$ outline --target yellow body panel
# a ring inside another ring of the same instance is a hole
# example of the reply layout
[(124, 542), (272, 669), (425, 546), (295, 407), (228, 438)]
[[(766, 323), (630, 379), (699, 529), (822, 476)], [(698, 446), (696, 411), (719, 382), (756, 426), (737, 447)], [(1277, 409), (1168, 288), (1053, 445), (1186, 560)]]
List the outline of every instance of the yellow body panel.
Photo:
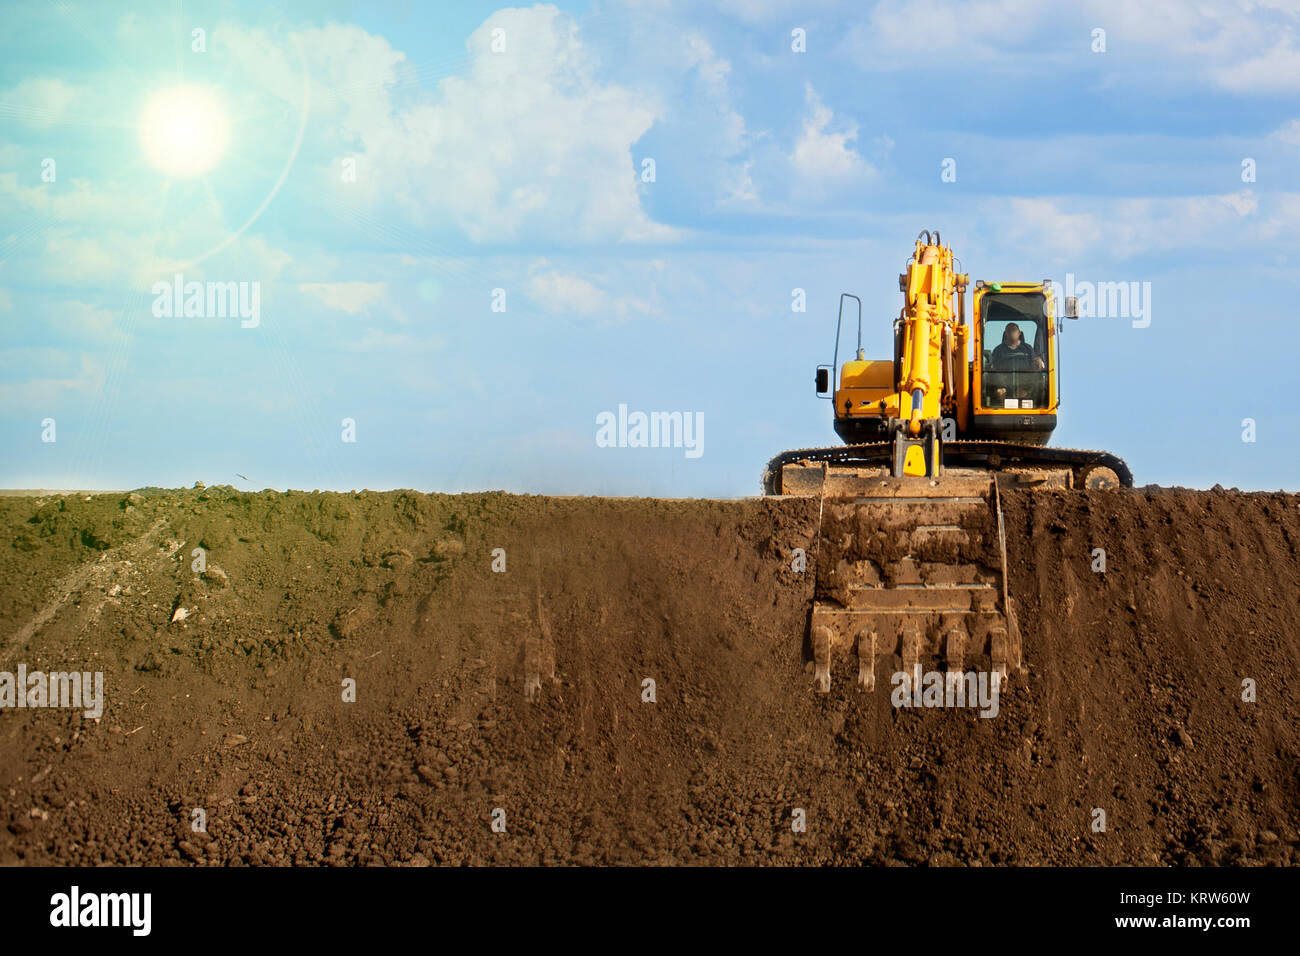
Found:
[(838, 414), (879, 416), (879, 402), (895, 394), (896, 390), (893, 380), (893, 362), (885, 360), (857, 360), (844, 363), (841, 370), (840, 388), (835, 391), (834, 403)]
[(876, 388), (893, 389), (893, 363), (886, 360), (855, 360), (843, 363), (841, 374), (841, 388)]

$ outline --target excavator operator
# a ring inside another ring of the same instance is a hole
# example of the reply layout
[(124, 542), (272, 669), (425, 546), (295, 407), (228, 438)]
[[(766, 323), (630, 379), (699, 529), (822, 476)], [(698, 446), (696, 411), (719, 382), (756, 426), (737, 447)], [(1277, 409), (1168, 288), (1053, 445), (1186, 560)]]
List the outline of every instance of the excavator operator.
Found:
[(1019, 326), (1014, 322), (1008, 324), (1004, 330), (1002, 343), (995, 348), (992, 353), (993, 369), (1001, 371), (1030, 370), (1042, 370), (1045, 366), (1042, 358), (1025, 342)]

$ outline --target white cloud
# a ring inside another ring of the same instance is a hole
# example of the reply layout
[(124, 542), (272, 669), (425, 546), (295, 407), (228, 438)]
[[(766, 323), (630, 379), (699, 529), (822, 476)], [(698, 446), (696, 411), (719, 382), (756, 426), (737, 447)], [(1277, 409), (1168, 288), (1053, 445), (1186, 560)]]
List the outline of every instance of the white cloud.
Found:
[[(988, 215), (1000, 223), (996, 234), (1005, 241), (1023, 242), (1026, 248), (1048, 248), (1065, 259), (1076, 257), (1099, 243), (1102, 237), (1102, 224), (1092, 212), (1067, 212), (1060, 201), (1047, 198), (1012, 198), (1006, 201), (999, 201), (989, 204)], [(1045, 247), (1040, 245), (1050, 235), (1053, 239), (1052, 244)]]
[(1295, 48), (1293, 39), (1288, 35), (1263, 54), (1213, 69), (1210, 73), (1220, 85), (1231, 91), (1246, 93), (1263, 93), (1292, 92), (1300, 90), (1300, 51)]
[(294, 256), (286, 250), (273, 246), (261, 236), (245, 234), (223, 253), (202, 263), (203, 272), (228, 279), (243, 277), (268, 282), (277, 281), (295, 261)]
[[(24, 283), (34, 282), (79, 289), (148, 289), (154, 282), (223, 242), (232, 231), (216, 198), (207, 193), (184, 202), (184, 215), (167, 216), (167, 189), (161, 181), (125, 183), (109, 179), (94, 184), (82, 179), (60, 180), (57, 185), (21, 186), (16, 173), (0, 173), (0, 217), (32, 222), (40, 227), (13, 258), (0, 258), (0, 273)], [(201, 264), (183, 266), (186, 274), (199, 279), (205, 271), (266, 280), (275, 278), (292, 257), (257, 236), (245, 234)]]
[(50, 329), (59, 332), (65, 340), (83, 343), (105, 343), (119, 334), (113, 314), (105, 309), (77, 300), (57, 300), (42, 307), (34, 316), (36, 320)]
[(707, 146), (721, 162), (721, 173), (717, 199), (720, 204), (751, 203), (759, 198), (751, 173), (754, 161), (742, 156), (749, 143), (745, 120), (734, 105), (729, 83), (731, 63), (717, 54), (708, 40), (696, 32), (685, 37), (687, 71), (693, 71), (699, 86), (698, 95), (675, 98), (675, 102), (702, 103), (704, 108), (686, 124), (691, 141)]
[(1098, 255), (1118, 259), (1194, 248), (1236, 250), (1285, 235), (1300, 203), (1300, 197), (1289, 194), (1272, 195), (1262, 216), (1258, 196), (1250, 189), (1233, 193), (1183, 197), (1122, 199), (1011, 198), (985, 201), (980, 215), (981, 232), (995, 236), (1007, 248), (1050, 249), (1060, 262)]
[(1292, 119), (1277, 130), (1272, 133), (1271, 137), (1289, 145), (1300, 146), (1300, 119)]
[(70, 228), (58, 228), (47, 232), (43, 248), (36, 257), (34, 268), (23, 277), (65, 288), (105, 288), (146, 290), (161, 276), (170, 272), (171, 260), (155, 255), (157, 239), (150, 235), (113, 230), (89, 236)]
[(822, 103), (811, 84), (806, 84), (806, 97), (808, 113), (804, 121), (802, 133), (794, 148), (790, 160), (798, 177), (800, 190), (822, 195), (837, 186), (867, 178), (876, 172), (851, 145), (857, 139), (858, 126), (850, 122), (838, 123), (839, 131), (831, 129), (835, 119), (833, 111)]
[(645, 315), (653, 312), (653, 308), (643, 300), (630, 296), (616, 297), (586, 278), (552, 269), (542, 261), (531, 268), (527, 287), (529, 298), (550, 314), (573, 315), (585, 318), (601, 318), (613, 322), (621, 322), (635, 315)]
[(532, 299), (550, 311), (558, 313), (572, 313), (584, 316), (592, 316), (609, 313), (612, 303), (612, 297), (589, 281), (578, 276), (552, 272), (544, 272), (531, 276), (529, 282), (529, 292)]
[(1142, 58), (1147, 76), (1167, 65), (1184, 84), (1188, 74), (1201, 76), (1205, 82), (1237, 93), (1273, 93), (1300, 90), (1300, 6), (1290, 0), (1201, 0), (1193, 5), (1181, 0), (1088, 0), (1069, 7), (1054, 0), (881, 0), (861, 22), (850, 28), (839, 50), (842, 58), (865, 70), (898, 70), (933, 62), (936, 56), (960, 55), (962, 62), (980, 61), (995, 64), (999, 70), (1040, 70), (1049, 62), (1078, 63), (1079, 58), (1091, 56), (1091, 30), (1099, 27), (1107, 32), (1108, 55)]
[[(575, 19), (550, 5), (494, 12), (467, 40), (469, 63), (463, 72), (442, 79), (433, 93), (418, 90), (418, 74), (386, 40), (349, 24), (306, 31), (299, 37), (311, 60), (314, 86), (323, 90), (319, 109), (328, 122), (313, 124), (335, 162), (317, 170), (325, 200), (393, 205), (421, 227), (454, 225), (476, 242), (510, 241), (527, 237), (590, 241), (671, 239), (675, 231), (651, 220), (641, 206), (632, 149), (662, 113), (647, 96), (599, 79), (597, 61), (581, 40)], [(286, 55), (255, 32), (229, 27), (222, 33), (250, 75), (272, 77), (289, 98), (294, 83)], [(357, 158), (357, 183), (341, 184), (336, 158)], [(495, 30), (505, 31), (505, 52), (492, 52)]]
[(349, 342), (345, 345), (346, 350), (352, 352), (364, 352), (393, 351), (408, 355), (431, 352), (441, 349), (444, 343), (440, 337), (428, 334), (395, 333), (368, 327), (360, 340)]
[(388, 285), (384, 282), (348, 281), (329, 283), (303, 283), (298, 286), (300, 290), (333, 309), (355, 315), (368, 310), (385, 298)]
[[(719, 5), (722, 11), (746, 23), (754, 25), (768, 24), (779, 18), (792, 18), (791, 29), (800, 25), (799, 21), (835, 5), (838, 0), (720, 0)], [(807, 21), (802, 24), (807, 27)]]
[(0, 93), (0, 103), (4, 103), (1, 112), (12, 116), (28, 125), (39, 128), (49, 127), (62, 119), (67, 108), (78, 95), (79, 89), (61, 79), (48, 77), (36, 77), (27, 79)]
[(846, 35), (841, 52), (864, 70), (914, 69), (934, 62), (934, 57), (959, 53), (964, 62), (1006, 57), (1007, 49), (1029, 47), (1039, 29), (1060, 15), (1060, 7), (1049, 0), (884, 0), (874, 5), (864, 22), (854, 25)]
[[(101, 396), (108, 377), (104, 365), (86, 352), (74, 353), (62, 350), (41, 348), (8, 348), (0, 351), (0, 374), (12, 382), (0, 385), (0, 408), (13, 411), (49, 413), (58, 409), (65, 398), (78, 396), (83, 399)], [(44, 374), (32, 374), (35, 368), (43, 369)], [(26, 376), (20, 381), (12, 380)]]
[(1258, 211), (1258, 198), (1251, 190), (1243, 190), (1239, 192), (1216, 197), (1240, 216), (1246, 216), (1255, 215)]
[(84, 179), (59, 180), (57, 190), (45, 185), (20, 186), (17, 172), (0, 173), (0, 201), (34, 215), (59, 222), (75, 223), (79, 226), (109, 226), (121, 228), (132, 224), (152, 228), (158, 221), (157, 195), (144, 195), (113, 181), (101, 182), (97, 187)]

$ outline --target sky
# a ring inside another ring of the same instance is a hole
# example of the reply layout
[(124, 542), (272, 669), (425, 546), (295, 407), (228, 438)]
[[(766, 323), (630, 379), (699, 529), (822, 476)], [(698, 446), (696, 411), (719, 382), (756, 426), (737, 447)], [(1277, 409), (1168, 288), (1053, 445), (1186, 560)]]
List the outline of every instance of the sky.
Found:
[[(1300, 342), (1300, 0), (1080, 0), (884, 0), (878, 3), (766, 0), (593, 2), (509, 7), (467, 2), (61, 2), (0, 3), (0, 488), (119, 488), (229, 484), (240, 488), (482, 490), (567, 494), (735, 497), (757, 494), (764, 462), (784, 449), (836, 444), (829, 404), (814, 396), (814, 366), (832, 361), (839, 294), (860, 295), (867, 356), (889, 358), (898, 280), (920, 229), (938, 229), (973, 279), (1123, 285), (1136, 294), (1123, 315), (1099, 308), (1064, 327), (1058, 446), (1107, 450), (1127, 460), (1138, 484), (1298, 490)], [(694, 447), (608, 447), (598, 424), (624, 412), (677, 412), (696, 426)]]

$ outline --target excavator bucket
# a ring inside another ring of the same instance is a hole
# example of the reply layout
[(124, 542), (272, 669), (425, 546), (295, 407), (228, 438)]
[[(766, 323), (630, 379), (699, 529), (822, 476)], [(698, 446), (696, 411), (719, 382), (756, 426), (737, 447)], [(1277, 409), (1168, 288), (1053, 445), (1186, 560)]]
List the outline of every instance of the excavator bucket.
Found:
[(811, 473), (791, 473), (792, 485), (807, 493), (821, 471), (822, 514), (816, 556), (816, 583), (809, 627), (810, 665), (818, 692), (829, 692), (838, 660), (856, 661), (856, 684), (864, 691), (874, 691), (882, 666), (914, 676), (943, 668), (949, 681), (971, 669), (997, 673), (999, 684), (1021, 669), (1020, 636), (1007, 587), (1005, 539), (998, 486), (993, 475), (898, 478), (824, 466)]

